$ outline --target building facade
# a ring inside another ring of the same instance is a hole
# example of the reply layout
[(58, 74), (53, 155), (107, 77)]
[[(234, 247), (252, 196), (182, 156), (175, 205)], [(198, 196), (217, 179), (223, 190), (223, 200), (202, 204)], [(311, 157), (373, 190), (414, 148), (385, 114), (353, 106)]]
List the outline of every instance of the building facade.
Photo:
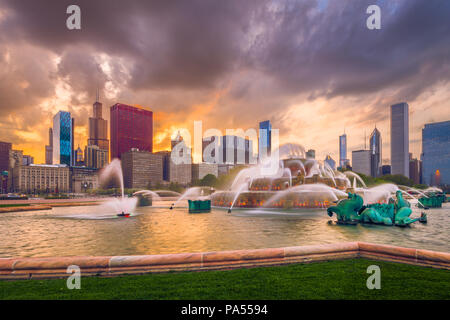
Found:
[(335, 170), (336, 168), (336, 161), (332, 159), (333, 158), (329, 155), (327, 155), (324, 161), (326, 163), (330, 166), (331, 169)]
[(124, 182), (124, 186), (127, 188), (146, 188), (150, 185), (154, 186), (163, 181), (163, 174), (164, 158), (162, 154), (155, 153), (151, 153), (147, 151), (141, 151), (133, 147), (130, 151), (122, 153), (122, 157), (121, 159)]
[(44, 164), (40, 165), (32, 164), (28, 166), (21, 166), (13, 170), (14, 180), (13, 188), (14, 192), (35, 193), (66, 192), (70, 192), (70, 173), (69, 166), (64, 164), (60, 165), (46, 165)]
[(95, 145), (88, 145), (85, 147), (84, 158), (84, 165), (89, 168), (93, 168), (98, 169), (105, 167), (108, 163), (108, 151), (104, 149), (101, 149), (99, 146)]
[(14, 186), (16, 182), (20, 169), (23, 165), (23, 151), (21, 150), (10, 150), (9, 155), (9, 166), (8, 185), (8, 189), (10, 192), (14, 192)]
[(110, 117), (111, 121), (110, 128), (111, 150), (111, 159), (117, 158), (121, 159), (121, 154), (135, 148), (144, 151), (153, 152), (153, 112), (141, 107), (136, 107), (118, 103), (110, 107)]
[(85, 193), (89, 190), (98, 189), (99, 187), (99, 182), (98, 169), (83, 167), (79, 167), (75, 166), (70, 168), (70, 177), (69, 181), (70, 183), (69, 187), (71, 192), (78, 193)]
[(420, 184), (421, 182), (420, 174), (421, 162), (420, 164), (421, 161), (415, 158), (411, 158), (409, 161), (409, 172), (410, 176), (409, 177), (413, 182), (415, 184)]
[(429, 185), (450, 185), (450, 121), (443, 121), (445, 122), (427, 123), (422, 130), (422, 182)]
[(221, 137), (219, 147), (219, 157), (223, 164), (228, 164), (232, 165), (241, 164), (252, 164), (256, 163), (253, 153), (253, 143), (251, 140), (247, 139), (237, 136), (230, 135), (226, 135)]
[(65, 111), (60, 111), (53, 117), (53, 148), (52, 152), (53, 160), (52, 159), (53, 164), (65, 164), (69, 166), (73, 164), (73, 125), (74, 123), (70, 113)]
[(45, 146), (45, 164), (52, 164), (53, 162), (53, 129), (51, 128), (49, 128), (49, 144)]
[(271, 147), (272, 149), (271, 138), (272, 128), (271, 124), (269, 120), (265, 120), (267, 121), (260, 122), (259, 125), (259, 129), (258, 150), (258, 157), (260, 160), (271, 155)]
[(343, 135), (339, 136), (339, 166), (342, 168), (346, 168), (347, 164), (348, 164), (347, 153), (347, 137), (345, 133)]
[(365, 175), (370, 176), (371, 172), (371, 151), (369, 150), (358, 150), (352, 152), (352, 171), (357, 173), (361, 173)]
[(209, 136), (211, 137), (206, 137), (202, 139), (202, 162), (207, 163), (215, 164), (219, 164), (221, 160), (220, 160), (219, 156), (220, 140), (218, 136)]
[(192, 181), (200, 180), (204, 178), (206, 175), (211, 174), (217, 177), (218, 177), (218, 164), (208, 163), (198, 163), (196, 164), (192, 164)]
[(400, 174), (409, 177), (409, 107), (407, 103), (400, 103), (391, 106), (390, 128), (391, 138), (391, 170), (392, 174)]
[(108, 124), (107, 120), (103, 119), (102, 114), (102, 104), (98, 100), (98, 94), (96, 101), (93, 105), (93, 117), (89, 117), (89, 136), (87, 144), (90, 145), (98, 146), (100, 149), (105, 150), (108, 156), (107, 158), (109, 161), (109, 150), (108, 129)]
[(8, 142), (4, 142), (0, 141), (0, 172), (7, 171), (9, 170), (9, 166), (10, 152), (12, 149), (12, 144)]
[(34, 158), (32, 156), (28, 155), (23, 155), (22, 160), (22, 165), (27, 165), (34, 164)]
[(369, 140), (369, 144), (371, 155), (371, 171), (370, 175), (373, 177), (377, 177), (381, 175), (382, 155), (382, 142), (381, 135), (378, 129), (376, 127), (371, 134)]

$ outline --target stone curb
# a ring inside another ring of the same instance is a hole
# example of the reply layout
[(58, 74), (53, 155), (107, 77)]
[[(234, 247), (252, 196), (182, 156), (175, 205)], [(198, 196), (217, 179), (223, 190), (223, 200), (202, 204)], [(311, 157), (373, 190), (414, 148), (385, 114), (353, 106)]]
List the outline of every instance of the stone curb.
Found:
[(224, 251), (215, 252), (125, 256), (98, 256), (31, 258), (0, 258), (0, 279), (20, 279), (68, 277), (67, 267), (71, 265), (80, 266), (82, 276), (90, 276), (95, 275), (110, 276), (124, 274), (136, 274), (154, 272), (222, 270), (244, 267), (250, 267), (265, 266), (356, 258), (366, 258), (440, 268), (450, 269), (450, 253), (361, 242), (346, 242), (342, 243), (301, 246), (295, 247)]

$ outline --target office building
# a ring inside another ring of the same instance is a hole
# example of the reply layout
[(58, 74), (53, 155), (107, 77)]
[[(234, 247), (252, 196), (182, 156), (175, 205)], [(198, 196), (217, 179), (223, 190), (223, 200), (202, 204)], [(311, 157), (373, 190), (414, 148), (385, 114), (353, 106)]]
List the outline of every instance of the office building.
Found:
[(111, 121), (110, 128), (111, 150), (111, 159), (117, 158), (121, 159), (121, 154), (135, 148), (144, 151), (153, 152), (153, 112), (141, 107), (131, 106), (118, 103), (110, 107), (110, 117)]
[(14, 169), (13, 191), (16, 192), (32, 193), (69, 192), (70, 190), (69, 180), (70, 176), (69, 166), (65, 164), (48, 165), (44, 164), (38, 165), (36, 164), (32, 164), (28, 166), (19, 166)]
[(107, 134), (108, 134), (108, 124), (107, 120), (103, 119), (102, 114), (102, 104), (99, 102), (98, 91), (96, 101), (93, 105), (93, 117), (89, 117), (89, 137), (87, 143), (89, 145), (93, 145), (97, 146), (101, 149), (106, 151), (108, 155), (108, 161), (109, 159), (109, 142)]
[(409, 177), (409, 107), (407, 103), (400, 103), (391, 106), (390, 128), (391, 138), (391, 168), (392, 174), (400, 174)]
[[(221, 162), (220, 157), (219, 159), (220, 147), (220, 140), (218, 136), (209, 136), (211, 137), (206, 137), (202, 139), (202, 162), (207, 163), (215, 163), (217, 164)], [(216, 157), (216, 151), (217, 153), (217, 160)]]
[(256, 162), (254, 158), (253, 151), (253, 141), (238, 136), (226, 135), (220, 138), (219, 151), (219, 157), (223, 164), (235, 165), (238, 164), (253, 164)]
[(357, 173), (361, 173), (365, 175), (370, 176), (371, 172), (371, 151), (369, 150), (358, 150), (352, 152), (352, 171)]
[(83, 166), (84, 164), (84, 160), (83, 153), (82, 149), (78, 146), (78, 147), (75, 151), (75, 166)]
[(332, 159), (333, 158), (329, 155), (327, 155), (324, 161), (328, 164), (331, 169), (335, 170), (336, 168), (336, 161)]
[(271, 124), (269, 120), (258, 123), (260, 124), (259, 125), (259, 129), (258, 150), (258, 157), (260, 160), (271, 155), (271, 147), (272, 149), (271, 138), (272, 128)]
[(409, 177), (413, 182), (415, 184), (420, 184), (421, 181), (420, 174), (421, 161), (415, 158), (413, 158), (411, 157), (409, 161), (409, 172), (410, 176)]
[(22, 165), (27, 165), (34, 164), (34, 158), (32, 156), (28, 155), (23, 155), (22, 160)]
[(69, 187), (71, 192), (78, 193), (85, 193), (90, 190), (94, 190), (99, 188), (99, 181), (98, 170), (99, 169), (75, 166), (70, 168), (70, 172)]
[(179, 131), (177, 136), (171, 140), (171, 152), (166, 161), (168, 165), (168, 170), (169, 182), (177, 183), (183, 185), (187, 185), (191, 183), (192, 179), (192, 160), (191, 149), (186, 145)]
[(150, 186), (154, 186), (163, 181), (163, 164), (164, 159), (162, 154), (155, 153), (151, 153), (147, 151), (141, 151), (133, 147), (130, 151), (122, 153), (121, 160), (125, 188), (146, 188)]
[(206, 175), (211, 174), (217, 177), (218, 175), (218, 164), (212, 163), (199, 163), (197, 164), (192, 164), (192, 181), (200, 180), (206, 176)]
[(370, 175), (373, 177), (377, 177), (380, 176), (381, 172), (382, 150), (382, 142), (381, 135), (378, 129), (376, 127), (371, 134), (369, 140), (369, 144), (371, 155), (371, 171)]
[(53, 162), (53, 132), (52, 128), (49, 128), (49, 144), (45, 146), (45, 164), (52, 164)]
[(390, 175), (391, 173), (391, 165), (382, 165), (381, 170), (381, 174), (384, 175)]
[(342, 168), (346, 168), (349, 163), (348, 159), (347, 158), (347, 137), (345, 133), (343, 135), (339, 136), (339, 166)]
[(427, 123), (422, 130), (422, 182), (429, 185), (450, 185), (450, 121), (443, 121), (445, 122)]
[(170, 180), (170, 165), (171, 157), (170, 159), (171, 153), (170, 151), (160, 151), (155, 153), (161, 155), (163, 162), (163, 168), (162, 172), (163, 176), (163, 181), (169, 182)]
[(99, 146), (95, 145), (88, 145), (85, 147), (84, 158), (84, 165), (87, 167), (91, 168), (100, 169), (104, 167), (108, 164), (108, 151), (104, 149), (101, 149)]
[(53, 117), (53, 148), (52, 152), (53, 160), (52, 159), (53, 164), (65, 164), (69, 166), (72, 165), (73, 159), (73, 125), (74, 123), (69, 112), (64, 111), (60, 111)]
[(9, 166), (10, 152), (12, 149), (12, 144), (8, 142), (4, 142), (0, 141), (0, 172), (7, 171), (9, 170)]

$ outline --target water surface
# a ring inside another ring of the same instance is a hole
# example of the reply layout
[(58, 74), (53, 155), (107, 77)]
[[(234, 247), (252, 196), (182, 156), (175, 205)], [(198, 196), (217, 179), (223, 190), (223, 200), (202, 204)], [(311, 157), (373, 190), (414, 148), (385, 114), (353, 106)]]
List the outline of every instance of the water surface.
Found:
[[(0, 214), (0, 257), (99, 255), (131, 255), (194, 252), (293, 246), (332, 243), (347, 241), (362, 241), (450, 252), (450, 203), (444, 204), (444, 208), (427, 210), (428, 224), (415, 223), (407, 228), (369, 225), (343, 226), (334, 224), (336, 217), (330, 218), (324, 209), (300, 212), (285, 212), (254, 210), (235, 210), (230, 214), (221, 209), (213, 209), (211, 213), (203, 214), (188, 214), (186, 208), (167, 209), (170, 203), (162, 201), (154, 204), (160, 207), (144, 207), (136, 209), (135, 216), (128, 218), (118, 218), (104, 206), (56, 207), (50, 210), (8, 213)], [(419, 216), (421, 211), (415, 207), (412, 216)]]

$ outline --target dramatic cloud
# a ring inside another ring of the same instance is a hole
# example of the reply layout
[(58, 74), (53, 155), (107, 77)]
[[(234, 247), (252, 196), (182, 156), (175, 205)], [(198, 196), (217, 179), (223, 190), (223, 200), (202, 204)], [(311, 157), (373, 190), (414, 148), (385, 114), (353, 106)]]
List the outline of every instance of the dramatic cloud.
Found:
[[(420, 129), (425, 122), (450, 119), (448, 86), (450, 78), (450, 2), (437, 0), (361, 1), (270, 0), (184, 1), (105, 1), (0, 0), (0, 139), (12, 141), (16, 147), (32, 153), (42, 162), (48, 127), (53, 114), (61, 109), (72, 111), (77, 121), (76, 144), (85, 145), (87, 120), (98, 87), (105, 107), (120, 102), (149, 106), (155, 113), (155, 142), (158, 148), (167, 147), (170, 136), (178, 126), (191, 128), (193, 120), (203, 120), (205, 128), (256, 128), (258, 121), (271, 119), (275, 128), (279, 128), (282, 142), (293, 141), (315, 149), (321, 159), (328, 153), (337, 158), (337, 137), (346, 127), (350, 149), (363, 147), (364, 130), (368, 135), (376, 124), (383, 136), (385, 158), (389, 158), (389, 104), (407, 100), (411, 108), (411, 149), (417, 157), (420, 152)], [(80, 5), (82, 30), (67, 30), (66, 25), (66, 7), (72, 4)], [(381, 30), (366, 29), (366, 8), (375, 2), (381, 7)]]

